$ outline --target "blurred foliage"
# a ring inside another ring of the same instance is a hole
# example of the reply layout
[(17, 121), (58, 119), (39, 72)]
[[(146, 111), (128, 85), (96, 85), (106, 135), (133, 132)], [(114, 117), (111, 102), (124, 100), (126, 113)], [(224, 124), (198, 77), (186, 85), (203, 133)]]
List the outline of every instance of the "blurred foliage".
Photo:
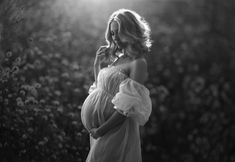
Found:
[[(43, 162), (62, 161), (72, 162), (77, 161), (84, 161), (89, 149), (89, 142), (88, 135), (81, 124), (80, 113), (81, 106), (87, 95), (87, 91), (93, 80), (92, 68), (95, 50), (105, 41), (103, 36), (106, 25), (104, 17), (100, 17), (95, 14), (99, 9), (91, 8), (81, 0), (76, 2), (81, 10), (77, 11), (69, 6), (63, 10), (59, 7), (63, 6), (63, 1), (53, 0), (48, 1), (4, 0), (0, 2), (0, 59), (1, 63), (0, 70), (0, 157), (2, 162), (45, 161)], [(194, 162), (234, 162), (235, 158), (233, 151), (235, 147), (234, 73), (235, 69), (234, 45), (235, 41), (235, 25), (231, 15), (234, 15), (234, 1), (207, 0), (187, 1), (161, 1), (155, 2), (150, 0), (145, 2), (137, 1), (135, 5), (129, 7), (138, 11), (142, 11), (145, 18), (149, 21), (152, 28), (152, 38), (154, 42), (152, 50), (148, 57), (149, 63), (149, 79), (146, 84), (150, 91), (153, 104), (153, 111), (149, 122), (141, 129), (143, 160), (147, 162), (158, 161), (173, 162), (177, 161)], [(112, 11), (117, 7), (123, 6), (114, 5), (108, 9)], [(155, 11), (157, 5), (162, 7), (161, 10)], [(104, 11), (108, 18), (109, 11)]]

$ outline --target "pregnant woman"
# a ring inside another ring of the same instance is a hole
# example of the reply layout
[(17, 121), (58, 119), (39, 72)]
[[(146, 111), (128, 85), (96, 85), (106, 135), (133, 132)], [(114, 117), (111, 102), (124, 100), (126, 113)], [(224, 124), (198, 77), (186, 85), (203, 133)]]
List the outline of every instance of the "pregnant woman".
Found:
[[(96, 53), (94, 68), (95, 81), (89, 90), (89, 94), (83, 104), (81, 115), (83, 125), (90, 133), (90, 150), (86, 162), (142, 162), (139, 126), (144, 124), (148, 121), (152, 108), (151, 101), (149, 95), (149, 90), (143, 85), (147, 78), (147, 62), (145, 56), (148, 52), (151, 46), (150, 37), (150, 29), (148, 23), (138, 14), (131, 10), (121, 9), (114, 12), (110, 17), (107, 27), (105, 36), (107, 44), (106, 46), (101, 46)], [(108, 66), (103, 67), (101, 63), (109, 61)]]

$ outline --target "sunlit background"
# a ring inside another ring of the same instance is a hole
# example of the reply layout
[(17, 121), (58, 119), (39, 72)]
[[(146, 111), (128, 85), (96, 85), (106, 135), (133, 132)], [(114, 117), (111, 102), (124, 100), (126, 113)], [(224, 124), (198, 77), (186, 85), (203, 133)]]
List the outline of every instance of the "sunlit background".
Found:
[[(45, 15), (48, 19), (59, 20), (60, 29), (65, 30), (69, 28), (78, 28), (84, 32), (84, 33), (89, 34), (96, 37), (100, 37), (100, 39), (104, 39), (104, 30), (106, 29), (107, 21), (110, 15), (116, 10), (122, 8), (132, 9), (144, 16), (152, 15), (155, 14), (160, 13), (164, 10), (164, 6), (168, 0), (163, 1), (147, 0), (132, 0), (128, 1), (108, 0), (65, 0), (67, 1), (60, 0), (56, 0), (51, 3), (49, 13)], [(157, 19), (152, 21), (154, 23), (158, 21), (158, 17), (155, 18)], [(151, 25), (156, 25), (155, 23)]]
[(93, 73), (93, 65), (95, 53), (99, 46), (106, 44), (104, 36), (109, 16), (117, 9), (124, 8), (135, 10), (149, 22), (152, 32), (153, 45), (148, 57), (148, 65), (149, 77), (145, 85), (150, 91), (153, 106), (153, 110), (149, 121), (141, 130), (142, 152), (143, 162), (234, 162), (235, 134), (234, 84), (235, 60), (235, 1), (231, 0), (222, 1), (218, 0), (40, 0), (1, 0), (0, 5), (0, 125), (0, 158), (2, 162), (84, 162), (89, 149), (89, 142), (88, 135), (81, 123), (80, 113), (82, 104), (87, 95), (88, 88), (94, 80)]

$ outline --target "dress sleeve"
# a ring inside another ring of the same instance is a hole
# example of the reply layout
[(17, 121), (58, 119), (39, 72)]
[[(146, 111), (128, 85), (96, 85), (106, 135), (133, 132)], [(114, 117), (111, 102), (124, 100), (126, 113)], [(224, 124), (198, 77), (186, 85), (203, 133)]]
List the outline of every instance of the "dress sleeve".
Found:
[(96, 89), (96, 85), (94, 81), (93, 83), (90, 87), (88, 91), (88, 95), (89, 94), (94, 90)]
[(152, 105), (151, 100), (149, 94), (150, 94), (148, 89), (143, 85), (134, 80), (128, 78), (121, 82), (121, 83), (119, 87), (119, 92), (116, 94), (112, 100), (113, 105), (114, 103), (114, 108), (119, 112), (124, 115), (132, 118), (138, 123), (143, 126), (148, 120), (152, 110)]

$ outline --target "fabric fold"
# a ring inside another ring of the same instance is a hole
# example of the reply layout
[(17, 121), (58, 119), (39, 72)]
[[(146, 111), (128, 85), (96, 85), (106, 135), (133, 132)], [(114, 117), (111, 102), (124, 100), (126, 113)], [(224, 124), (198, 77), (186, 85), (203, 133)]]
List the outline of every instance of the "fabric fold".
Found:
[(139, 125), (144, 125), (148, 120), (152, 110), (152, 106), (151, 101), (149, 94), (150, 94), (148, 89), (145, 86), (130, 78), (128, 78), (121, 82), (119, 87), (119, 91), (114, 97), (112, 100), (113, 105), (114, 103), (114, 108), (119, 112), (128, 117), (130, 117), (134, 119)]

